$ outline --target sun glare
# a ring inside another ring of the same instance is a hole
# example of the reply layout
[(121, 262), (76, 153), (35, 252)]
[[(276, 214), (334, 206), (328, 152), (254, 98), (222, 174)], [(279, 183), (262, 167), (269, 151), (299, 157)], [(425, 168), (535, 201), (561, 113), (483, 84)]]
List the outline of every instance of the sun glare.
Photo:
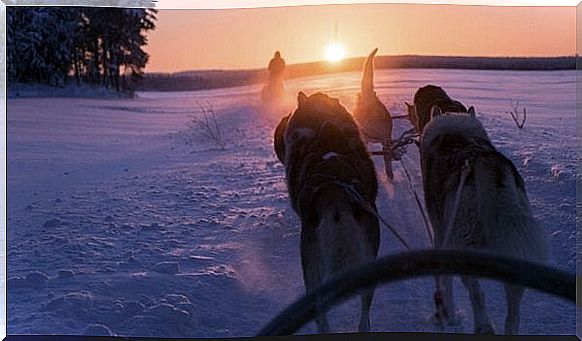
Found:
[(331, 44), (327, 47), (325, 52), (325, 56), (328, 61), (333, 63), (341, 61), (344, 58), (345, 54), (345, 49), (342, 44), (336, 43), (332, 43), (334, 44)]

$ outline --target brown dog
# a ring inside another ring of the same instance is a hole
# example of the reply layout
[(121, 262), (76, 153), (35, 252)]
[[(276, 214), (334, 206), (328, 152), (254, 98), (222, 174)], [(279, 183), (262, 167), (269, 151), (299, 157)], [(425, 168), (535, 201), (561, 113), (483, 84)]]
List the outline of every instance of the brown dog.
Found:
[[(361, 139), (358, 127), (349, 112), (335, 99), (319, 92), (309, 97), (299, 92), (297, 109), (291, 114), (282, 119), (275, 132), (275, 150), (278, 157), (285, 166), (288, 191), (292, 206), (301, 219), (301, 256), (306, 292), (310, 293), (332, 276), (364, 263), (373, 261), (377, 256), (379, 245), (379, 224), (377, 218), (361, 206), (346, 189), (352, 187), (374, 210), (378, 187), (374, 166)], [(370, 309), (374, 288), (362, 292), (359, 331), (370, 331)], [(320, 314), (316, 319), (319, 332), (329, 332), (330, 328), (325, 314)]]
[(378, 50), (376, 47), (367, 58), (364, 64), (360, 94), (358, 92), (356, 106), (353, 112), (354, 117), (360, 128), (365, 142), (381, 143), (383, 147), (386, 176), (393, 180), (393, 172), (391, 164), (392, 160), (391, 155), (391, 150), (393, 123), (391, 115), (384, 105), (378, 98), (374, 89), (373, 77), (374, 73), (374, 57)]

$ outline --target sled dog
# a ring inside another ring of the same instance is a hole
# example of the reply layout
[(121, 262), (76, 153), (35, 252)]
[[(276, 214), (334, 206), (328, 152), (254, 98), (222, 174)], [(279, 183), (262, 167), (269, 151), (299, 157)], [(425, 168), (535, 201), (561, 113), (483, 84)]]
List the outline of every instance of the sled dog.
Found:
[[(532, 216), (523, 180), (514, 164), (493, 146), (487, 133), (475, 115), (472, 107), (464, 114), (444, 114), (436, 107), (431, 110), (432, 119), (426, 124), (420, 143), (421, 164), (426, 207), (434, 230), (436, 247), (444, 249), (477, 249), (519, 259), (542, 263), (546, 262), (548, 255), (548, 244), (544, 231)], [(476, 278), (462, 275), (462, 282), (469, 292), (474, 318), (474, 333), (494, 333), (486, 308), (484, 295)], [(504, 284), (508, 312), (505, 321), (505, 334), (515, 334), (519, 332), (520, 306), (524, 288), (514, 285)], [(444, 309), (447, 315), (455, 315), (451, 276), (443, 276)], [(455, 323), (456, 317), (450, 316), (449, 322)], [(426, 109), (415, 101), (415, 107)], [(419, 124), (424, 122), (421, 114)], [(462, 174), (467, 175), (462, 182)], [(468, 167), (462, 168), (467, 161)]]
[(421, 134), (426, 124), (430, 121), (433, 109), (437, 107), (443, 112), (454, 112), (467, 113), (468, 111), (466, 107), (460, 102), (451, 99), (445, 91), (440, 87), (433, 85), (427, 85), (427, 86), (420, 88), (415, 94), (412, 105), (406, 102), (409, 118), (419, 134)]
[[(285, 166), (287, 186), (292, 206), (301, 220), (301, 258), (305, 287), (308, 294), (317, 288), (333, 275), (374, 260), (377, 256), (379, 245), (379, 223), (375, 216), (362, 208), (345, 189), (350, 185), (374, 210), (378, 187), (374, 166), (362, 141), (358, 127), (351, 115), (337, 100), (319, 92), (308, 97), (301, 91), (298, 95), (298, 106), (295, 111), (282, 119), (275, 131), (274, 146), (277, 156)], [(370, 310), (374, 289), (362, 292), (359, 331), (370, 331)], [(330, 328), (325, 314), (320, 314), (316, 319), (318, 332), (330, 332)]]
[(381, 143), (383, 147), (385, 167), (386, 175), (393, 180), (393, 173), (391, 163), (392, 159), (390, 154), (391, 148), (393, 124), (392, 118), (388, 110), (378, 98), (374, 89), (373, 77), (374, 75), (374, 57), (378, 50), (376, 47), (370, 54), (365, 61), (363, 71), (361, 86), (361, 90), (357, 95), (357, 100), (353, 115), (361, 130), (362, 136), (365, 142)]

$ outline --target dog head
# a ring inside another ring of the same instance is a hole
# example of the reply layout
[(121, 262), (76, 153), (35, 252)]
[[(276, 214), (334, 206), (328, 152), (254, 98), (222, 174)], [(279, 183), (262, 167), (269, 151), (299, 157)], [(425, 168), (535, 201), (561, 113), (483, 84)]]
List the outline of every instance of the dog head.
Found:
[(428, 85), (421, 88), (415, 93), (414, 100), (414, 104), (406, 103), (409, 119), (416, 129), (418, 133), (422, 133), (429, 122), (436, 116), (452, 113), (463, 113), (475, 116), (474, 108), (472, 107), (468, 110), (462, 103), (451, 99), (445, 91), (440, 87), (433, 85)]
[(333, 123), (336, 127), (342, 131), (346, 129), (350, 132), (350, 136), (354, 135), (359, 137), (358, 129), (350, 114), (340, 103), (338, 99), (330, 97), (321, 93), (317, 93), (310, 96), (305, 95), (303, 92), (299, 92), (297, 99), (298, 103), (297, 109), (292, 113), (281, 120), (275, 131), (275, 149), (277, 156), (281, 162), (285, 164), (288, 152), (292, 149), (302, 148), (315, 139), (319, 131), (326, 122)]
[(478, 119), (473, 115), (462, 113), (439, 114), (440, 109), (435, 109), (433, 119), (426, 126), (421, 137), (420, 146), (421, 158), (425, 159), (430, 158), (438, 158), (461, 159), (465, 157), (466, 153), (471, 150), (480, 149), (480, 150), (493, 148), (487, 133)]

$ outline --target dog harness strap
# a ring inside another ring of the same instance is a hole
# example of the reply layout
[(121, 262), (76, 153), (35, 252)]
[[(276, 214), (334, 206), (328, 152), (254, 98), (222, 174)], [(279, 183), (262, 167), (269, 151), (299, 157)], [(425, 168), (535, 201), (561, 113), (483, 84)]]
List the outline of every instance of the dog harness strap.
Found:
[(443, 242), (440, 247), (443, 248), (447, 245), (451, 230), (456, 218), (456, 216), (458, 209), (462, 192), (466, 179), (471, 171), (471, 167), (468, 159), (466, 159), (464, 164), (463, 164), (460, 176), (459, 186), (458, 186), (453, 206), (451, 214), (449, 215), (449, 219), (445, 229), (445, 233), (444, 237)]
[(344, 188), (344, 189), (349, 196), (365, 210), (376, 217), (380, 221), (390, 230), (403, 245), (407, 250), (412, 250), (412, 249), (394, 228), (373, 208), (368, 201), (365, 200), (352, 185), (337, 181), (337, 184)]

